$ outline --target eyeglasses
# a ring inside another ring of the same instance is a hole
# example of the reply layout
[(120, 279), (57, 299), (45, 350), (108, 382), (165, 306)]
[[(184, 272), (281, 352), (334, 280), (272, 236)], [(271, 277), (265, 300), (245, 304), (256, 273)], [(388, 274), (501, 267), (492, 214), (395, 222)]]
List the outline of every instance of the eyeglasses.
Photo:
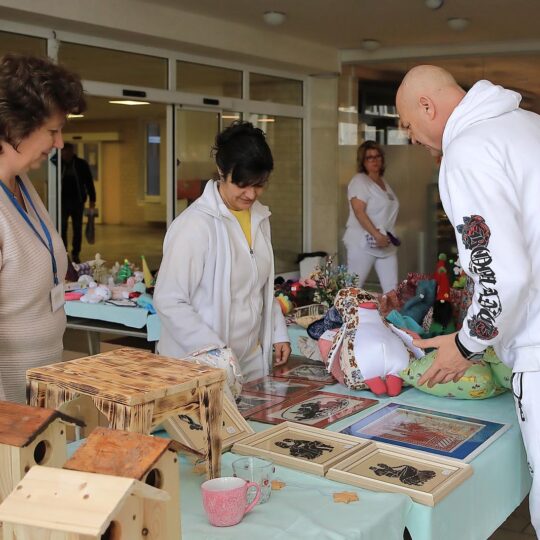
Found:
[(370, 155), (365, 157), (364, 159), (367, 161), (374, 161), (378, 159), (382, 159), (382, 155), (380, 154), (376, 154), (378, 155)]

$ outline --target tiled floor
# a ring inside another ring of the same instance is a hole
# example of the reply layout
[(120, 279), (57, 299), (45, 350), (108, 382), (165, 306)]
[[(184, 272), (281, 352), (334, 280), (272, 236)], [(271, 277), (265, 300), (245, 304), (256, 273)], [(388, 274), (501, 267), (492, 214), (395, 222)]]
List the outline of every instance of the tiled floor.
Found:
[(490, 538), (489, 540), (530, 540), (536, 537), (535, 532), (530, 522), (530, 517), (528, 503), (528, 498), (526, 498), (523, 503), (519, 506)]

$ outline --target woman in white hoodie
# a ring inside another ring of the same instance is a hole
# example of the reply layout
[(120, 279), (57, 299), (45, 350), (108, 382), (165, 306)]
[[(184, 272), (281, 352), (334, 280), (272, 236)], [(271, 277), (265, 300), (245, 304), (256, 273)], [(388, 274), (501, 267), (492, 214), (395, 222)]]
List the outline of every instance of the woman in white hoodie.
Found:
[(270, 235), (269, 210), (258, 201), (273, 169), (273, 158), (263, 132), (248, 122), (235, 122), (216, 137), (214, 149), (219, 179), (208, 181), (202, 196), (176, 218), (167, 232), (164, 243), (164, 254), (154, 293), (154, 303), (161, 319), (161, 335), (158, 347), (159, 354), (175, 357), (183, 357), (202, 348), (229, 346), (238, 359), (244, 380), (248, 381), (266, 375), (271, 369), (273, 347), (275, 364), (280, 365), (287, 361), (291, 351), (285, 321), (278, 304), (273, 297), (274, 261)]

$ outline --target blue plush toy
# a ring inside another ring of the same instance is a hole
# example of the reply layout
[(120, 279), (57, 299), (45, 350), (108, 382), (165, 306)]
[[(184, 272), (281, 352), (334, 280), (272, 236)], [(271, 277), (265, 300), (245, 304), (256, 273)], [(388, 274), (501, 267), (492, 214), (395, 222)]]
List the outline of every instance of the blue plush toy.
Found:
[(435, 300), (437, 284), (435, 280), (420, 280), (417, 285), (415, 296), (406, 302), (400, 312), (401, 315), (405, 317), (410, 317), (416, 321), (421, 326), (426, 315), (431, 307), (433, 307)]

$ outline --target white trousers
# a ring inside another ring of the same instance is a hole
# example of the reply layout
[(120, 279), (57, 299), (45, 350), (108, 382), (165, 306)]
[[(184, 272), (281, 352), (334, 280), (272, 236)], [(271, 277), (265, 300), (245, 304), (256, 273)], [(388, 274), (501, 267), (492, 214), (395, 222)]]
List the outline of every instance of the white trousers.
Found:
[(397, 288), (398, 280), (398, 274), (397, 253), (384, 257), (376, 257), (357, 248), (353, 249), (347, 249), (347, 264), (349, 272), (357, 274), (359, 278), (358, 286), (363, 287), (364, 283), (367, 278), (372, 267), (374, 266), (383, 292), (386, 293)]
[(529, 505), (532, 524), (535, 529), (537, 537), (540, 538), (540, 390), (540, 371), (530, 372), (514, 373), (512, 382), (517, 414), (533, 482), (529, 496)]

